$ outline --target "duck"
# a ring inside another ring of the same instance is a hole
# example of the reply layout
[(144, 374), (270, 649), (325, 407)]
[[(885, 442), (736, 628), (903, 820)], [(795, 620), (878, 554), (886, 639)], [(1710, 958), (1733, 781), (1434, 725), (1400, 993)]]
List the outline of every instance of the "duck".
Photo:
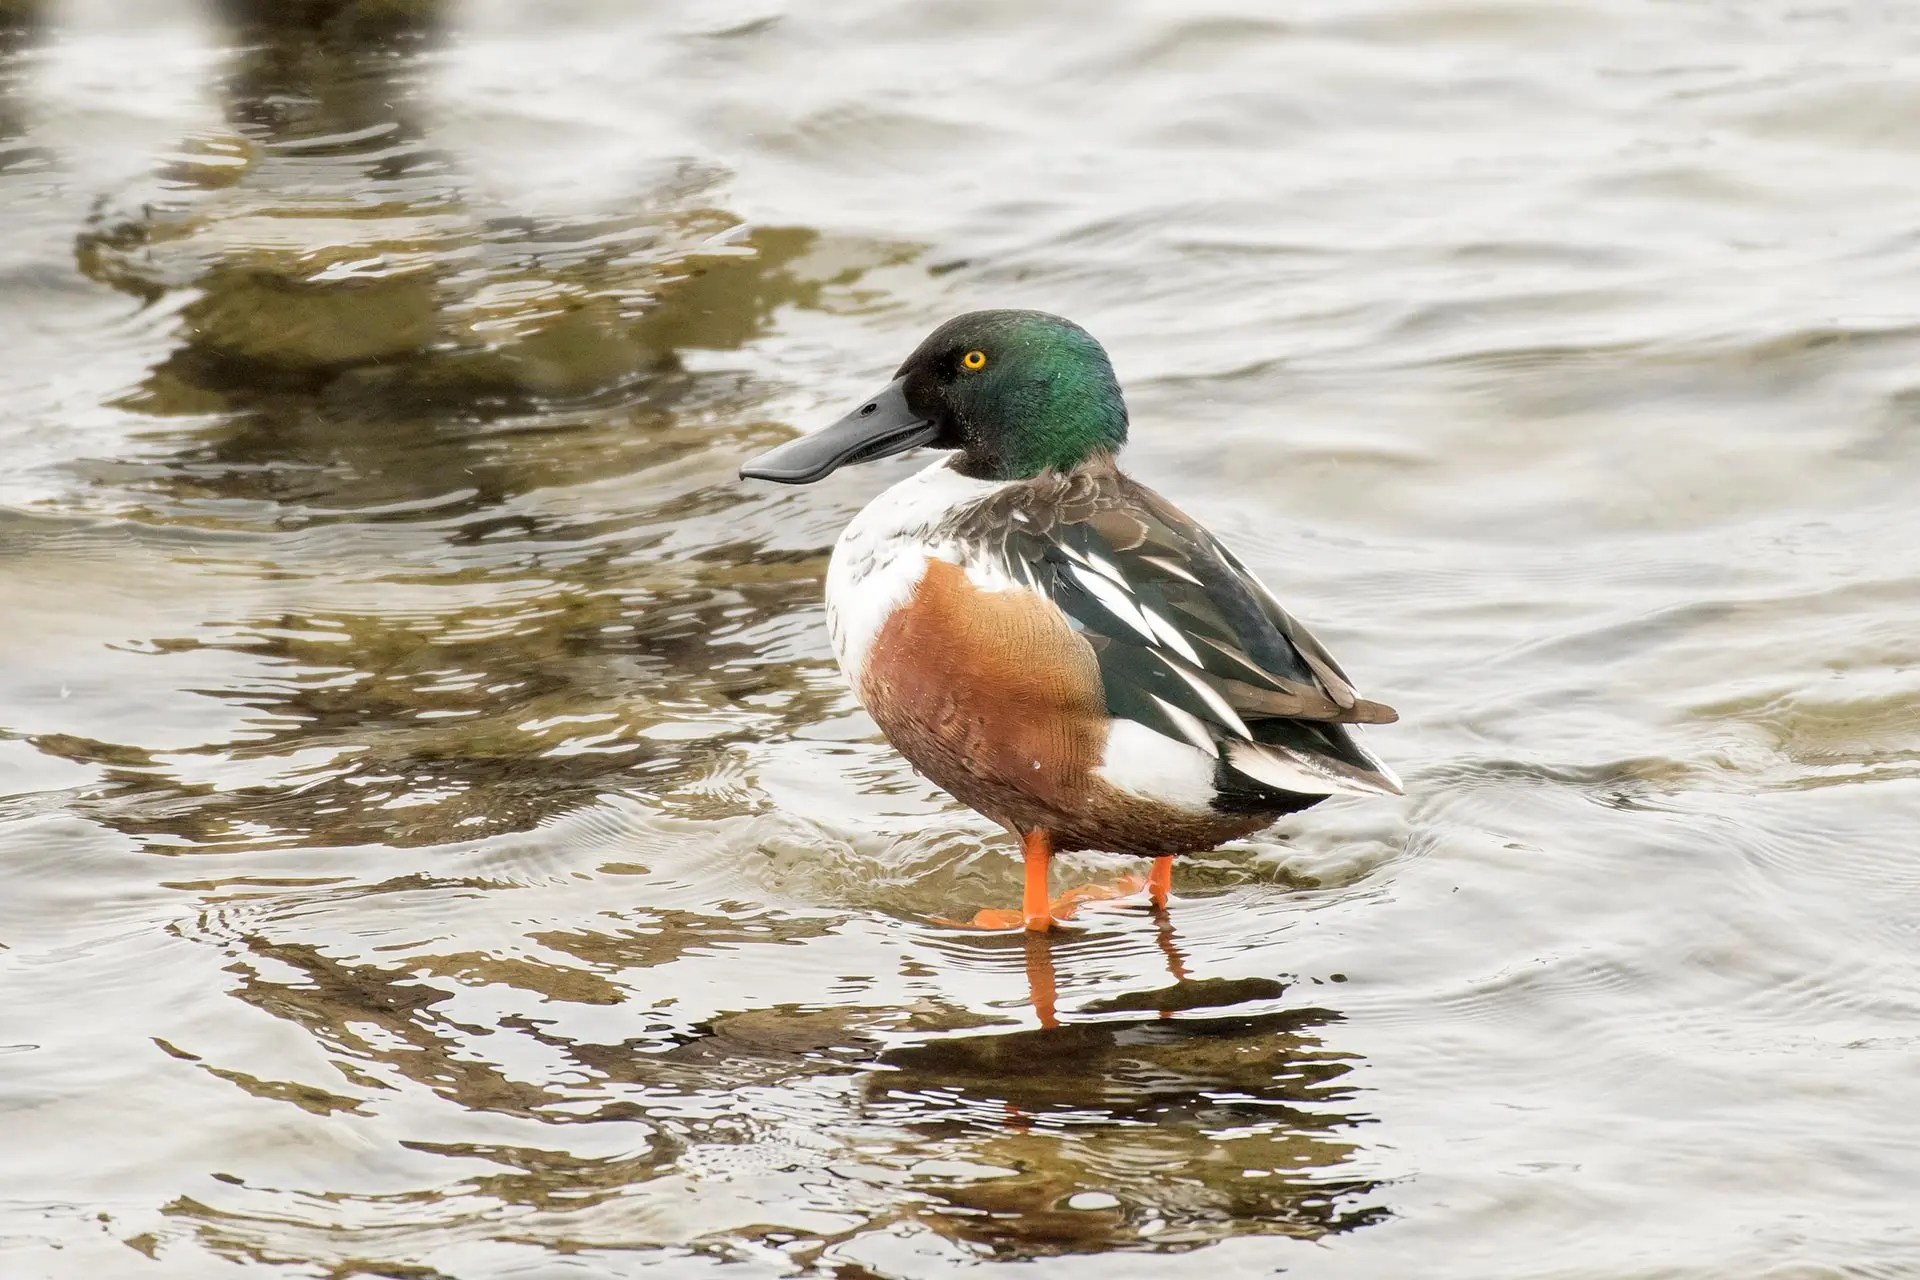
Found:
[(1397, 721), (1393, 707), (1360, 696), (1348, 674), (1231, 549), (1176, 506), (1121, 470), (1116, 459), (1128, 440), (1129, 412), (1107, 351), (1085, 328), (1049, 312), (1001, 309), (963, 313), (932, 330), (880, 391), (828, 427), (786, 442), (740, 467), (742, 480), (808, 485), (842, 468), (927, 447), (943, 454), (867, 503), (837, 537), (825, 577), (826, 622), (832, 648), (855, 698), (916, 771), (1020, 841), (1025, 877), (1020, 910), (981, 909), (971, 926), (1046, 933), (1098, 890), (1050, 896), (1050, 859), (1062, 851), (1103, 850), (1152, 860), (1143, 886), (1153, 911), (1167, 910), (1174, 858), (1208, 851), (1336, 795), (1402, 795), (1396, 773), (1362, 741), (1360, 727)]

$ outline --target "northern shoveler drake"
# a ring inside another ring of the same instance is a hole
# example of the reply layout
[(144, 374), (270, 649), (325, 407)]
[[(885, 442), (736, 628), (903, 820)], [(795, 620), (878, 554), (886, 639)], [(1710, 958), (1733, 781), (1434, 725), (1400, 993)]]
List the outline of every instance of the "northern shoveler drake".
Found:
[(975, 925), (1045, 931), (1063, 910), (1048, 897), (1048, 861), (1053, 852), (1095, 848), (1154, 859), (1147, 886), (1155, 908), (1164, 908), (1174, 855), (1208, 850), (1336, 794), (1400, 794), (1396, 775), (1362, 743), (1355, 725), (1395, 721), (1393, 708), (1362, 698), (1330, 654), (1220, 541), (1162, 497), (1120, 472), (1113, 458), (1127, 440), (1128, 412), (1105, 349), (1081, 327), (1045, 312), (998, 310), (962, 314), (928, 335), (881, 392), (828, 428), (778, 447), (741, 468), (741, 477), (805, 485), (841, 467), (927, 446), (952, 452), (867, 504), (836, 541), (825, 591), (832, 644), (853, 691), (896, 748), (930, 780), (1022, 839), (1027, 867), (1021, 912), (981, 911)]

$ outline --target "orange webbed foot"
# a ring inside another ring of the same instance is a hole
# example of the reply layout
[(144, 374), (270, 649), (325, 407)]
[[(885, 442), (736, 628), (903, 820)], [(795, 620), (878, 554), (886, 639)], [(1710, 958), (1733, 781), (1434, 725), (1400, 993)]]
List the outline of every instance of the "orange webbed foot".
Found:
[(933, 923), (947, 927), (994, 931), (1022, 929), (1025, 923), (1023, 912), (1016, 909), (981, 909), (968, 922), (942, 917), (932, 917)]
[(1089, 883), (1065, 891), (1053, 901), (1054, 914), (1059, 918), (1069, 918), (1081, 905), (1133, 896), (1147, 887), (1146, 879), (1136, 875), (1127, 875), (1109, 885)]
[(1073, 915), (1076, 903), (1050, 904), (1047, 924), (1037, 928), (1030, 924), (1026, 913), (1020, 909), (980, 909), (968, 922), (933, 916), (933, 922), (946, 927), (974, 929), (985, 931), (1011, 931), (1029, 929), (1034, 932), (1046, 932), (1048, 928), (1068, 923)]
[(1088, 884), (1073, 888), (1052, 899), (1048, 897), (1047, 874), (1052, 842), (1044, 831), (1029, 832), (1023, 839), (1026, 869), (1023, 905), (1021, 909), (981, 909), (968, 923), (935, 916), (934, 923), (949, 927), (988, 930), (1026, 930), (1033, 933), (1045, 933), (1054, 926), (1070, 921), (1082, 905), (1134, 896), (1145, 891), (1155, 913), (1164, 912), (1170, 887), (1172, 857), (1166, 856), (1154, 858), (1149, 876), (1127, 875), (1108, 885)]

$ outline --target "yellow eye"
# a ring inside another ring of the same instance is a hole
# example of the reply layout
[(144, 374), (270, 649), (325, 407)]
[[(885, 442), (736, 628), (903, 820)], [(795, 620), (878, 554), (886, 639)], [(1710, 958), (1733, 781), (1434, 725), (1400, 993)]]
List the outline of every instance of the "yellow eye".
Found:
[(961, 362), (963, 367), (971, 371), (976, 371), (984, 368), (987, 363), (987, 358), (984, 352), (976, 349), (968, 352), (964, 355)]

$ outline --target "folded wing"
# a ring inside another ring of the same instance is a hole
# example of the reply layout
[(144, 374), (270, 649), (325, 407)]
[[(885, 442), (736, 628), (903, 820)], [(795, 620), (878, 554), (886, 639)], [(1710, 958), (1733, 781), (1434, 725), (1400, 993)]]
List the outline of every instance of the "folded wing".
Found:
[(1394, 722), (1393, 708), (1361, 697), (1329, 653), (1219, 541), (1165, 500), (1105, 464), (1010, 487), (967, 518), (969, 543), (991, 547), (1008, 575), (1052, 599), (1092, 646), (1098, 658), (1109, 714), (1134, 721), (1216, 757), (1221, 800), (1259, 806), (1263, 797), (1400, 792), (1399, 780), (1360, 741), (1352, 725)]

